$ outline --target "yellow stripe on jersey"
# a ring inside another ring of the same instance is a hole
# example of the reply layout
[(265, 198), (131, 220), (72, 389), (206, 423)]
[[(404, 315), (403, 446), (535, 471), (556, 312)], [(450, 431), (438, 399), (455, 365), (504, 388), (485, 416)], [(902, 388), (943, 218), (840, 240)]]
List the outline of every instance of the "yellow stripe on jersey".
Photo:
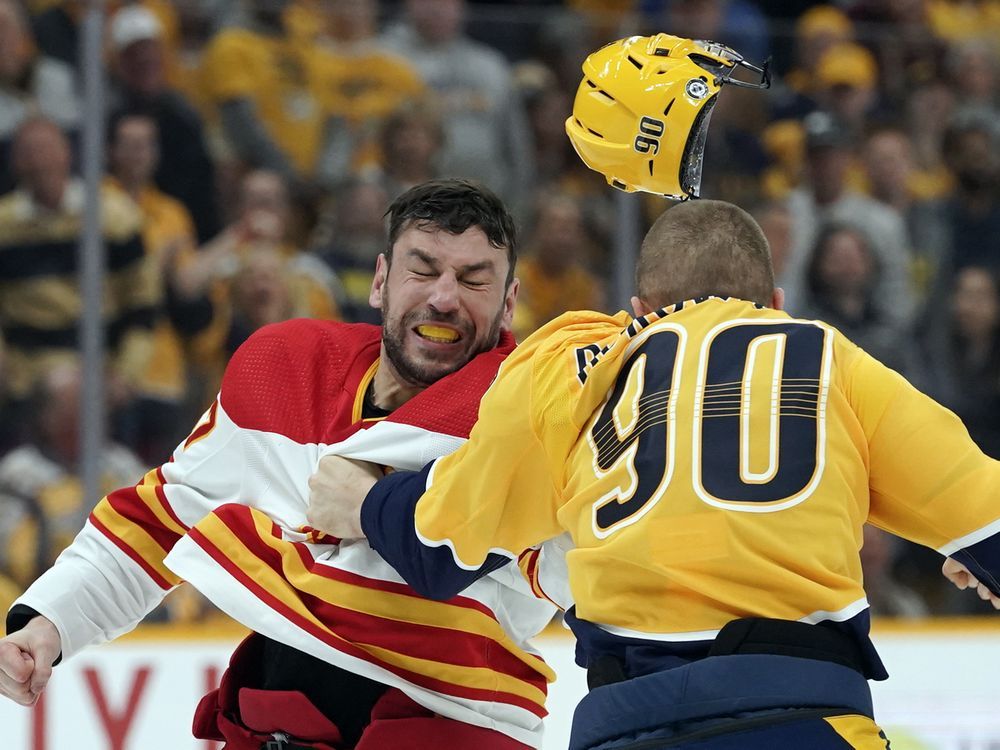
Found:
[[(196, 529), (237, 568), (295, 614), (340, 643), (353, 645), (376, 657), (386, 664), (461, 687), (510, 693), (540, 704), (544, 702), (544, 693), (525, 681), (497, 670), (449, 664), (438, 659), (422, 659), (367, 643), (355, 636), (344, 638), (310, 609), (300, 594), (316, 598), (325, 603), (364, 615), (394, 620), (402, 631), (409, 624), (442, 628), (466, 636), (480, 636), (495, 642), (495, 647), (509, 652), (512, 657), (527, 665), (546, 682), (554, 681), (555, 675), (545, 663), (517, 648), (494, 619), (478, 610), (324, 578), (307, 569), (294, 545), (273, 535), (273, 522), (262, 513), (251, 509), (253, 529), (244, 529), (253, 544), (260, 543), (280, 556), (280, 571), (259, 557), (233, 529), (217, 516), (209, 515), (197, 524)], [(368, 631), (375, 637), (379, 633), (373, 628)]]
[(184, 535), (188, 530), (174, 520), (164, 507), (155, 489), (162, 486), (157, 468), (147, 472), (140, 483), (134, 488), (138, 496), (154, 515), (163, 527), (180, 536)]
[(165, 566), (164, 559), (166, 552), (160, 544), (136, 522), (122, 515), (112, 507), (107, 497), (97, 504), (91, 514), (110, 533), (118, 540), (126, 545), (166, 582), (171, 586), (180, 584), (182, 580)]
[(543, 706), (546, 699), (546, 692), (535, 688), (527, 682), (509, 676), (497, 670), (487, 667), (472, 667), (465, 665), (454, 665), (435, 659), (419, 659), (368, 644), (357, 644), (385, 663), (434, 679), (464, 688), (507, 693)]
[(377, 372), (379, 365), (379, 361), (377, 358), (371, 365), (361, 379), (356, 392), (352, 409), (352, 422), (358, 422), (362, 420), (364, 407), (364, 400), (371, 382)]
[[(281, 557), (284, 577), (293, 588), (338, 606), (347, 608), (359, 613), (422, 626), (428, 626), (485, 636), (526, 664), (546, 675), (548, 681), (555, 680), (555, 675), (547, 665), (522, 651), (516, 646), (496, 620), (477, 609), (453, 605), (408, 594), (399, 594), (327, 579), (317, 575), (303, 564), (302, 559), (290, 543), (271, 535), (272, 520), (255, 510), (253, 515), (256, 532), (262, 542), (277, 552)], [(511, 682), (498, 689), (522, 695), (523, 682), (506, 679), (501, 675), (502, 682)], [(447, 681), (477, 687), (496, 687), (495, 680), (491, 686), (475, 684), (465, 679), (458, 671)], [(389, 662), (410, 669), (415, 667), (405, 665), (410, 658), (397, 655), (396, 659)], [(426, 669), (448, 666), (426, 661), (425, 669), (416, 670), (427, 675)], [(545, 700), (536, 691), (530, 690), (524, 697)]]
[(300, 618), (323, 630), (337, 640), (344, 640), (326, 628), (303, 603), (300, 597), (292, 593), (288, 582), (282, 575), (252, 552), (240, 537), (234, 533), (222, 519), (210, 513), (193, 527), (199, 532), (235, 567), (274, 598)]

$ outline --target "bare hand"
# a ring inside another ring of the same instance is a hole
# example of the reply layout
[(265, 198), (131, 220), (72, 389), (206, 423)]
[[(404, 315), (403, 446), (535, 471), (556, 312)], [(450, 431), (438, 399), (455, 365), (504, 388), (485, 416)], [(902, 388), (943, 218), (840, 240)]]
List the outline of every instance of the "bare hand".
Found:
[(942, 568), (943, 575), (959, 589), (973, 588), (978, 596), (985, 601), (989, 601), (995, 609), (1000, 610), (1000, 597), (993, 593), (983, 584), (961, 563), (951, 558), (946, 558)]
[(309, 480), (310, 498), (306, 516), (312, 528), (342, 539), (363, 538), (360, 517), (360, 509), (369, 490), (383, 474), (381, 467), (371, 463), (334, 456), (328, 456), (321, 459), (316, 473)]
[(53, 663), (61, 653), (61, 641), (58, 631), (49, 619), (37, 615), (22, 629), (0, 640), (0, 694), (26, 706), (34, 705), (51, 676)]

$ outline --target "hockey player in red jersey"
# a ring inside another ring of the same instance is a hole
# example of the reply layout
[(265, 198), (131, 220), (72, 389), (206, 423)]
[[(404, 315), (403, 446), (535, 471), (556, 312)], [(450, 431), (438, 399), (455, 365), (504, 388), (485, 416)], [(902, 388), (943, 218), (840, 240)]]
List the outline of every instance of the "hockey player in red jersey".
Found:
[(195, 719), (195, 736), (225, 741), (230, 750), (266, 748), (522, 748), (539, 746), (546, 688), (553, 673), (525, 642), (550, 620), (555, 607), (537, 597), (516, 570), (504, 570), (447, 603), (422, 599), (364, 543), (339, 543), (310, 529), (306, 513), (310, 478), (322, 454), (335, 453), (401, 469), (414, 468), (459, 446), (468, 437), (481, 397), (513, 343), (509, 330), (517, 292), (514, 224), (500, 201), (487, 190), (465, 181), (441, 180), (419, 186), (400, 196), (389, 209), (389, 243), (377, 264), (370, 302), (383, 313), (383, 327), (296, 319), (259, 330), (237, 351), (228, 367), (219, 396), (172, 458), (137, 484), (104, 497), (71, 547), (14, 605), (7, 616), (8, 636), (0, 642), (0, 693), (28, 706), (36, 702), (57, 661), (130, 630), (181, 580), (191, 582), (216, 605), (254, 631), (235, 652), (220, 689), (203, 698)]

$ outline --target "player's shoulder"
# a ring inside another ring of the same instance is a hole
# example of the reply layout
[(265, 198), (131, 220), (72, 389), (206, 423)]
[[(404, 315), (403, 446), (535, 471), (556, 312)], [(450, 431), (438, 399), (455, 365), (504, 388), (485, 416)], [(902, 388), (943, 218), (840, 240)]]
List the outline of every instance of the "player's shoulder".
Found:
[(515, 355), (524, 356), (552, 356), (580, 345), (586, 345), (620, 333), (628, 324), (632, 318), (624, 311), (613, 315), (595, 311), (584, 310), (566, 312), (543, 326), (526, 338), (515, 351)]
[[(365, 324), (350, 324), (302, 318), (264, 326), (253, 334), (234, 353), (224, 375), (221, 393), (221, 405), (232, 420), (240, 426), (281, 431), (301, 441), (311, 440), (328, 425), (329, 410), (336, 410), (340, 399), (353, 400), (352, 383), (358, 383), (378, 358), (381, 338), (379, 327)], [(302, 423), (303, 414), (317, 416)]]
[(519, 345), (502, 366), (508, 378), (521, 377), (527, 383), (536, 397), (558, 401), (577, 391), (581, 363), (590, 361), (595, 354), (602, 351), (623, 334), (632, 317), (622, 311), (614, 315), (592, 311), (570, 311), (543, 326)]
[(828, 361), (828, 369), (831, 385), (848, 394), (856, 387), (866, 387), (864, 383), (865, 378), (861, 373), (867, 369), (863, 365), (874, 363), (881, 364), (859, 346), (847, 335), (837, 327), (819, 318), (810, 315), (805, 310), (803, 315), (788, 318), (790, 322), (818, 328), (825, 332), (823, 355), (824, 361)]

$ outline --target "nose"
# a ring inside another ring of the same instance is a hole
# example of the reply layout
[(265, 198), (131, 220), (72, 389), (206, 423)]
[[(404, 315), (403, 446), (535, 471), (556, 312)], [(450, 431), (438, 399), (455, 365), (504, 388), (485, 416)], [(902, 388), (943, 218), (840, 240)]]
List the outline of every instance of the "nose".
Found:
[(443, 273), (436, 278), (428, 300), (428, 305), (437, 312), (449, 314), (459, 310), (459, 284), (457, 279), (452, 273)]

